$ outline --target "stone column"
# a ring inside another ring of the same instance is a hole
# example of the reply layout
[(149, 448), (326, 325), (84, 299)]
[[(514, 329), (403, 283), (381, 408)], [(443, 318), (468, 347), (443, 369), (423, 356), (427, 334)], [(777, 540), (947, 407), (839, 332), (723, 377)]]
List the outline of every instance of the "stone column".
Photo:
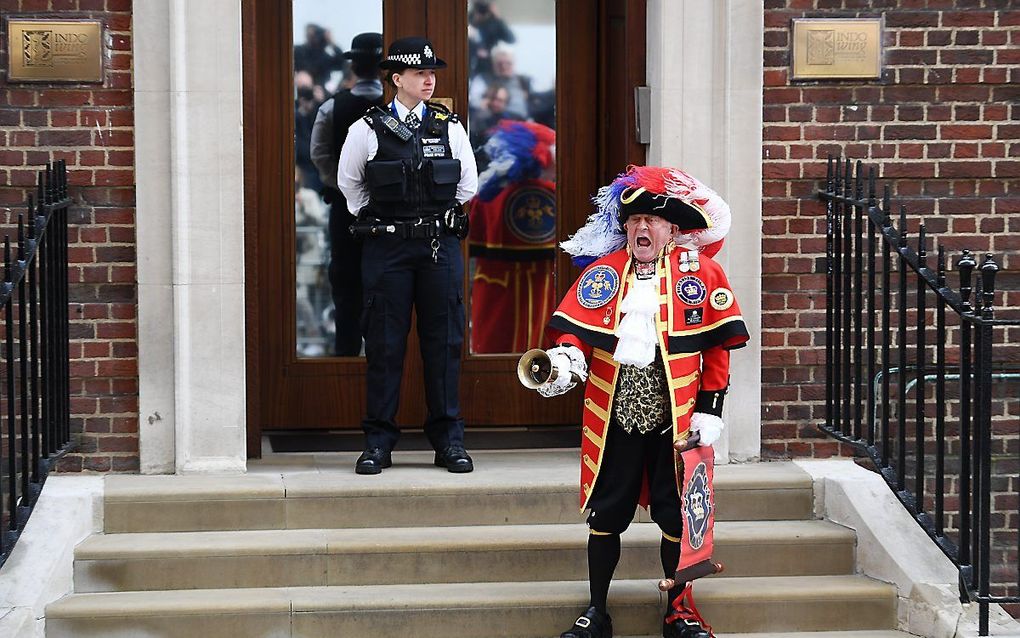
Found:
[(135, 3), (134, 34), (137, 211), (139, 270), (139, 344), (141, 469), (147, 473), (224, 471), (242, 472), (245, 468), (245, 392), (242, 139), (241, 8), (237, 0), (206, 0), (198, 12), (188, 0)]
[(682, 167), (720, 193), (733, 209), (733, 226), (717, 259), (725, 267), (752, 338), (746, 348), (733, 352), (731, 388), (723, 415), (728, 427), (716, 449), (721, 460), (748, 460), (760, 456), (761, 349), (760, 344), (761, 298), (761, 191), (763, 7), (757, 0), (648, 0), (648, 85), (652, 90), (652, 139), (648, 154), (648, 164)]

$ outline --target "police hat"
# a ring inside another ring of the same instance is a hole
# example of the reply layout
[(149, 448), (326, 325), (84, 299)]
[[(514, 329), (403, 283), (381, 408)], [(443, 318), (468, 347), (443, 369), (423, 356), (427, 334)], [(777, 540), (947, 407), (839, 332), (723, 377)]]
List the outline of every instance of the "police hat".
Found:
[(624, 189), (620, 194), (619, 220), (622, 227), (629, 216), (637, 214), (654, 215), (661, 217), (669, 222), (678, 226), (681, 231), (688, 231), (706, 229), (712, 226), (709, 216), (701, 207), (694, 203), (685, 201), (675, 196), (653, 193), (642, 187)]
[(445, 62), (435, 56), (434, 49), (430, 41), (423, 37), (407, 37), (395, 41), (390, 44), (387, 57), (379, 65), (382, 69), (396, 72), (400, 72), (407, 68), (424, 69), (441, 69), (447, 66)]
[(383, 39), (381, 34), (377, 33), (368, 32), (356, 35), (352, 40), (351, 49), (342, 54), (344, 58), (351, 59), (364, 59), (377, 62), (382, 59), (383, 43)]

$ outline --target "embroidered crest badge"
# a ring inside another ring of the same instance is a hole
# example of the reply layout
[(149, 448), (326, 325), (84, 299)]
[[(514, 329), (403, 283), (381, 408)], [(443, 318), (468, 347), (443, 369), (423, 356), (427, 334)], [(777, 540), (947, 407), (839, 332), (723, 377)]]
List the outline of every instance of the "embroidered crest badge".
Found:
[(698, 277), (691, 275), (680, 278), (676, 285), (676, 294), (681, 301), (688, 305), (694, 306), (702, 304), (706, 297), (706, 287)]
[(725, 310), (731, 307), (734, 301), (733, 295), (731, 291), (725, 288), (718, 288), (713, 290), (710, 296), (710, 305), (715, 309), (720, 311)]
[(593, 268), (583, 275), (577, 285), (577, 298), (580, 305), (589, 309), (599, 308), (610, 302), (615, 295), (619, 287), (619, 276), (610, 266), (600, 265)]
[(708, 478), (706, 465), (703, 461), (696, 466), (684, 491), (683, 504), (691, 548), (697, 550), (701, 548), (705, 540), (711, 514), (714, 507), (713, 497), (708, 484)]
[(554, 194), (545, 189), (535, 188), (521, 188), (509, 197), (504, 208), (504, 223), (518, 239), (526, 243), (533, 244), (547, 243), (553, 240), (556, 231), (555, 200)]

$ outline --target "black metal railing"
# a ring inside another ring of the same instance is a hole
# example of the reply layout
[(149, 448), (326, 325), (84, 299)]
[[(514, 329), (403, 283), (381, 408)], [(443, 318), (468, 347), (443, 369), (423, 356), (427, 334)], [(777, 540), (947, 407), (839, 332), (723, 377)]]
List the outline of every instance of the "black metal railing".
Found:
[(16, 243), (12, 247), (9, 233), (5, 235), (3, 245), (3, 277), (0, 283), (0, 439), (3, 448), (0, 460), (0, 500), (3, 526), (0, 532), (0, 566), (6, 561), (25, 526), (47, 476), (57, 461), (67, 450), (70, 439), (70, 407), (67, 220), (69, 204), (66, 165), (60, 160), (40, 171), (35, 195), (29, 197), (26, 214), (18, 214)]
[[(966, 249), (957, 260), (958, 287), (955, 291), (947, 281), (947, 257), (944, 245), (938, 245), (934, 267), (930, 264), (924, 223), (920, 224), (915, 242), (908, 241), (906, 208), (900, 204), (895, 227), (888, 185), (878, 201), (874, 168), (865, 172), (861, 162), (829, 158), (825, 189), (818, 193), (826, 205), (826, 422), (820, 429), (869, 457), (905, 507), (960, 570), (961, 601), (979, 602), (979, 632), (988, 636), (989, 603), (1020, 603), (1020, 596), (993, 595), (993, 587), (1005, 592), (1019, 587), (1016, 526), (1011, 530), (1001, 521), (1018, 519), (1017, 505), (994, 505), (991, 495), (1017, 489), (1020, 479), (1015, 468), (1017, 411), (1002, 408), (1020, 397), (1002, 388), (1018, 378), (1016, 348), (1020, 321), (994, 317), (995, 280), (999, 267), (990, 252), (979, 261)], [(1000, 503), (1013, 503), (1014, 490)], [(1001, 519), (993, 529), (993, 510)]]

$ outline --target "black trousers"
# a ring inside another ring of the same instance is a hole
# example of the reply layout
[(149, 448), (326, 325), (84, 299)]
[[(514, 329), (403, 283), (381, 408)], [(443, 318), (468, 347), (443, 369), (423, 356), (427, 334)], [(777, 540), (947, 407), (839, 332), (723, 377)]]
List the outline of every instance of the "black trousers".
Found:
[(680, 538), (683, 531), (680, 494), (676, 474), (676, 464), (672, 442), (672, 429), (667, 427), (666, 433), (660, 433), (661, 428), (642, 435), (635, 429), (629, 435), (614, 419), (610, 422), (602, 464), (593, 493), (589, 500), (590, 512), (586, 522), (593, 531), (608, 533), (621, 533), (627, 529), (636, 511), (643, 479), (648, 478), (651, 517), (664, 533), (673, 538)]
[(449, 235), (441, 235), (435, 262), (430, 239), (406, 239), (388, 235), (363, 239), (362, 278), (364, 290), (364, 310), (362, 320), (367, 361), (367, 414), (362, 423), (367, 446), (391, 450), (396, 445), (400, 432), (394, 420), (398, 407), (407, 337), (410, 329), (412, 306), (415, 310), (423, 366), (427, 413), (424, 429), (428, 440), (437, 451), (451, 445), (463, 445), (464, 422), (460, 417), (459, 394), (460, 363), (465, 327), (463, 300), (464, 265), (459, 240)]
[(330, 261), (328, 273), (335, 313), (335, 356), (357, 356), (361, 353), (362, 333), (360, 322), (363, 309), (363, 298), (361, 268), (362, 241), (351, 234), (348, 229), (354, 218), (347, 209), (347, 203), (341, 194), (329, 191), (331, 203), (328, 225), (330, 240)]

